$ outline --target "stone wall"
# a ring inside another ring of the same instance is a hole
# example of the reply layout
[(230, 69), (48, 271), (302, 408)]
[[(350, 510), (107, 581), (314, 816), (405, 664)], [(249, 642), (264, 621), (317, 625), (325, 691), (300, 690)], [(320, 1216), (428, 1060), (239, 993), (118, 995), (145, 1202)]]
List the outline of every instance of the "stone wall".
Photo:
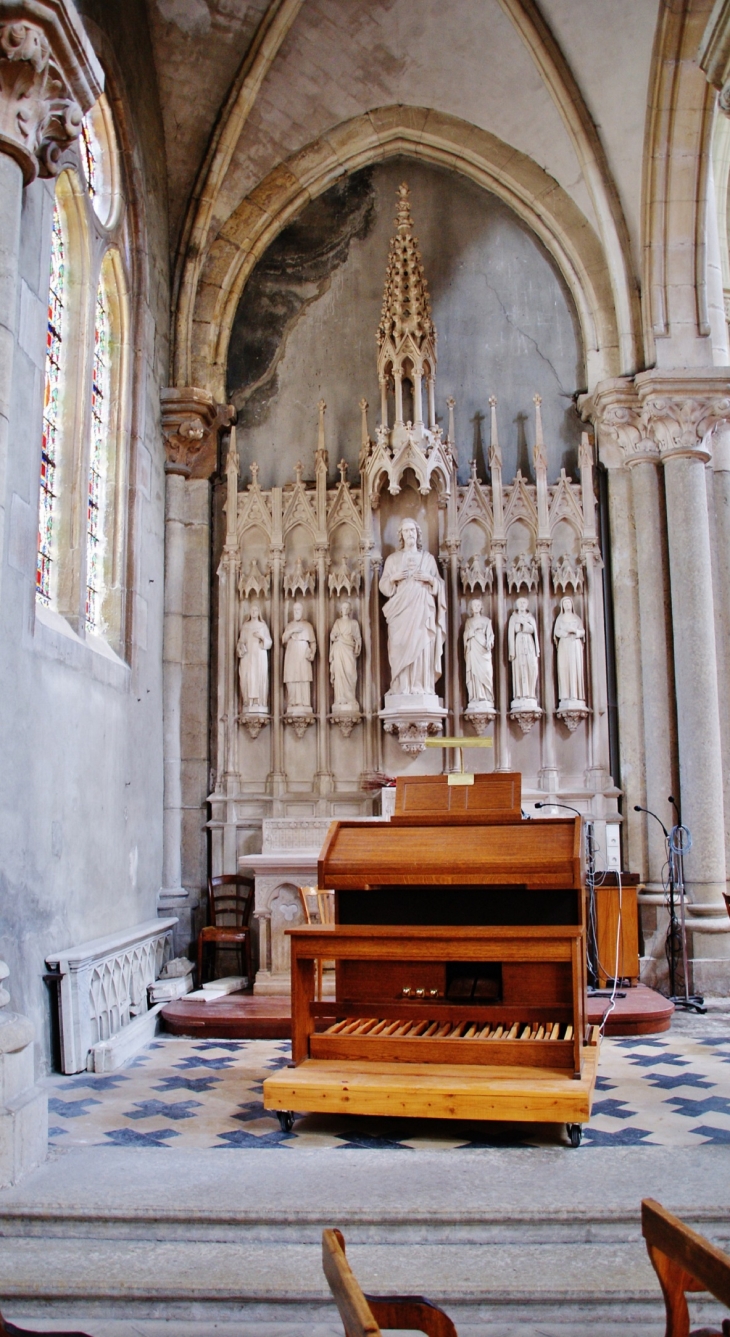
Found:
[(47, 297), (54, 182), (37, 180), (23, 190), (17, 328), (10, 421), (6, 535), (0, 608), (0, 731), (4, 742), (0, 777), (0, 951), (12, 968), (15, 1007), (33, 1019), (47, 1061), (51, 1042), (50, 1005), (43, 978), (45, 957), (56, 949), (154, 918), (161, 879), (162, 815), (161, 639), (163, 591), (164, 459), (159, 422), (159, 386), (166, 379), (169, 298), (163, 143), (153, 61), (142, 0), (112, 6), (90, 0), (78, 6), (107, 75), (107, 95), (115, 114), (129, 192), (140, 212), (128, 238), (137, 279), (130, 312), (134, 345), (127, 524), (126, 633), (121, 655), (91, 646), (59, 616), (38, 614), (34, 594)]

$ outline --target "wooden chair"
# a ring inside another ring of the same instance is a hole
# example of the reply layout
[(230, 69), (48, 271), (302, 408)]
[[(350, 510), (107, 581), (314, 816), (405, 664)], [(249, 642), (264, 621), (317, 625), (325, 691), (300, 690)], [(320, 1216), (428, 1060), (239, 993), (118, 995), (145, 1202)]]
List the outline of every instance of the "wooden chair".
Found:
[[(329, 889), (320, 889), (309, 886), (299, 886), (298, 890), (305, 918), (306, 924), (323, 924), (334, 923), (334, 891)], [(320, 1002), (322, 998), (323, 972), (324, 962), (319, 958), (316, 963), (316, 997)]]
[[(730, 1309), (730, 1256), (703, 1238), (653, 1200), (642, 1200), (642, 1230), (651, 1262), (657, 1274), (664, 1297), (666, 1313), (666, 1337), (690, 1337), (689, 1314), (686, 1298), (686, 1292), (708, 1291)], [(694, 1337), (730, 1337), (730, 1319), (724, 1319), (721, 1330), (695, 1329)]]
[(363, 1293), (347, 1261), (344, 1237), (338, 1229), (324, 1229), (322, 1239), (323, 1270), (343, 1322), (346, 1337), (378, 1337), (382, 1330), (395, 1329), (416, 1330), (427, 1334), (431, 1337), (457, 1337), (456, 1329), (446, 1313), (423, 1297), (371, 1296)]
[(241, 959), (241, 973), (246, 975), (251, 986), (253, 978), (250, 920), (254, 902), (254, 879), (234, 874), (208, 878), (209, 923), (199, 934), (197, 948), (197, 965), (198, 987), (203, 985), (206, 950), (224, 948), (238, 951)]

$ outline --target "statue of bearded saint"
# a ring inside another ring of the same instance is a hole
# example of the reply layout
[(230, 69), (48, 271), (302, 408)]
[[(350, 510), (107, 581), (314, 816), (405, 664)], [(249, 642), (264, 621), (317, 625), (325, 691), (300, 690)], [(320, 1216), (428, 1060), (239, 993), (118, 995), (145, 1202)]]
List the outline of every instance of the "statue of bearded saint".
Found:
[(401, 523), (399, 531), (399, 550), (387, 556), (379, 586), (381, 592), (387, 600), (382, 609), (388, 626), (388, 654), (391, 673), (390, 694), (417, 695), (434, 695), (436, 679), (440, 677), (443, 646), (446, 638), (446, 599), (445, 586), (432, 555), (423, 550), (420, 528), (412, 519), (406, 519)]
[(292, 618), (286, 625), (282, 634), (281, 642), (285, 649), (283, 672), (283, 678), (287, 691), (287, 709), (289, 713), (300, 714), (311, 714), (311, 685), (313, 678), (312, 665), (316, 652), (316, 639), (314, 630), (311, 624), (303, 618), (303, 604), (297, 600), (292, 607)]

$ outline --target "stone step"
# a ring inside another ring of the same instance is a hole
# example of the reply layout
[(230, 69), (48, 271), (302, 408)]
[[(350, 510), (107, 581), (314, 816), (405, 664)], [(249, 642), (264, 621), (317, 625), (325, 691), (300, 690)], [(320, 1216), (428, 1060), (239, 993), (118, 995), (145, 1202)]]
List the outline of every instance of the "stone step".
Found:
[[(728, 1156), (725, 1148), (489, 1149), (449, 1151), (294, 1148), (284, 1145), (272, 1150), (180, 1152), (169, 1149), (88, 1148), (65, 1152), (14, 1189), (0, 1192), (0, 1306), (11, 1318), (59, 1320), (96, 1331), (90, 1320), (243, 1324), (295, 1325), (299, 1334), (312, 1324), (312, 1336), (338, 1326), (321, 1271), (321, 1229), (336, 1224), (345, 1232), (350, 1258), (363, 1287), (374, 1292), (424, 1293), (441, 1303), (465, 1332), (497, 1324), (557, 1325), (561, 1332), (587, 1324), (608, 1334), (629, 1322), (642, 1333), (662, 1330), (662, 1298), (640, 1234), (640, 1197), (654, 1196), (727, 1249)], [(702, 1303), (693, 1307), (693, 1324), (716, 1323), (718, 1307)]]
[[(229, 1320), (239, 1318), (262, 1320), (293, 1318), (313, 1323), (327, 1316), (330, 1305), (318, 1244), (166, 1242), (120, 1240), (5, 1240), (0, 1255), (0, 1288), (4, 1311), (31, 1314), (73, 1313), (114, 1317)], [(541, 1322), (589, 1318), (660, 1321), (663, 1301), (644, 1249), (633, 1244), (492, 1245), (488, 1248), (440, 1243), (402, 1246), (349, 1243), (349, 1257), (363, 1289), (373, 1292), (423, 1293), (444, 1306), (455, 1319), (506, 1321), (511, 1316)]]

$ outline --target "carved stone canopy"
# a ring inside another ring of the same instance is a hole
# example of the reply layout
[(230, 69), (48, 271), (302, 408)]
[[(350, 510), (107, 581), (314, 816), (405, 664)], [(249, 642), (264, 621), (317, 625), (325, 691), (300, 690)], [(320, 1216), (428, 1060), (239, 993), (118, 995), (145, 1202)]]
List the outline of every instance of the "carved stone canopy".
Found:
[(20, 165), (26, 186), (38, 176), (53, 177), (59, 171), (61, 154), (79, 135), (83, 115), (92, 107), (104, 88), (104, 75), (72, 0), (0, 0), (0, 150), (14, 158)]
[(207, 479), (214, 473), (217, 461), (217, 434), (219, 427), (230, 425), (235, 415), (234, 406), (218, 405), (207, 391), (193, 387), (169, 387), (161, 391), (162, 430), (165, 438), (166, 472), (179, 474), (190, 479)]

